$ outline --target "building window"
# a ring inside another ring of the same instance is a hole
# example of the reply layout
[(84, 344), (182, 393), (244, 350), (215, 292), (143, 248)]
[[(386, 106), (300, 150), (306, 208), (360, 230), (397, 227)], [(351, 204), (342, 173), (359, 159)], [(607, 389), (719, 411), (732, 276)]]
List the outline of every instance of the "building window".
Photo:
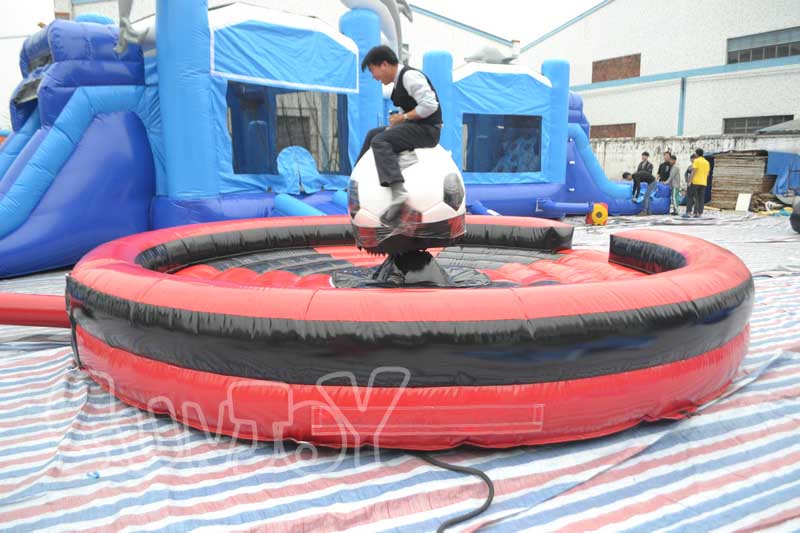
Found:
[(800, 27), (794, 27), (780, 30), (728, 39), (727, 44), (727, 63), (731, 64), (800, 55)]
[(638, 77), (640, 74), (641, 54), (636, 54), (596, 61), (592, 62), (592, 83)]
[(590, 125), (590, 138), (614, 138), (635, 137), (636, 125), (635, 123), (625, 123), (621, 124), (597, 125)]
[(780, 115), (778, 116), (768, 116), (750, 117), (728, 118), (724, 119), (723, 134), (751, 134), (763, 128), (793, 120), (794, 115)]

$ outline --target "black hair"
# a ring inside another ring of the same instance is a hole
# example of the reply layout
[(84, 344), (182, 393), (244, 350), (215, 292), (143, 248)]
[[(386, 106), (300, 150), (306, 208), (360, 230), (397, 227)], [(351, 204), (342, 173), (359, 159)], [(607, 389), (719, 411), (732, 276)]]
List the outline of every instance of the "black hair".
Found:
[(650, 152), (645, 151), (640, 155), (648, 156), (648, 158), (650, 154), (648, 153)]
[(629, 172), (623, 172), (622, 177), (624, 178), (622, 179), (627, 179), (627, 177), (631, 176), (631, 173)]
[(394, 51), (389, 47), (385, 45), (379, 45), (370, 49), (363, 59), (361, 65), (361, 69), (362, 71), (366, 70), (369, 65), (377, 66), (380, 65), (385, 61), (391, 65), (397, 65), (399, 62), (398, 58)]
[(690, 155), (690, 159), (696, 159), (694, 158), (698, 157), (696, 153), (694, 153)]
[(704, 153), (703, 149), (699, 148), (698, 147), (695, 151), (695, 153), (698, 157), (702, 157), (704, 154)]

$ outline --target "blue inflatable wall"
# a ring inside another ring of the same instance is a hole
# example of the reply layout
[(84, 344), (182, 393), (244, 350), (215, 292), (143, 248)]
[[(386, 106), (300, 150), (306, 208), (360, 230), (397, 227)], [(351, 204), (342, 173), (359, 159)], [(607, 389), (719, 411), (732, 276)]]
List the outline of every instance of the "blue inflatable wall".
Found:
[[(358, 73), (358, 80), (359, 90), (357, 94), (351, 94), (347, 96), (347, 109), (350, 128), (349, 132), (348, 143), (349, 156), (351, 165), (355, 165), (356, 160), (368, 131), (374, 128), (387, 125), (387, 120), (383, 108), (382, 88), (381, 83), (373, 79), (368, 69)], [(340, 31), (349, 37), (356, 43), (359, 52), (358, 65), (360, 70), (360, 64), (366, 54), (371, 48), (380, 44), (380, 25), (378, 15), (371, 11), (363, 9), (354, 9), (343, 15), (340, 20)]]
[[(423, 70), (436, 89), (440, 102), (444, 125), (457, 124), (459, 118), (455, 106), (453, 96), (453, 60), (451, 54), (441, 51), (431, 51), (424, 54), (423, 59)], [(449, 150), (453, 150), (456, 140), (454, 136), (454, 128), (443, 127), (440, 138), (439, 144)]]
[(173, 198), (199, 198), (216, 196), (219, 192), (214, 147), (216, 143), (213, 131), (212, 101), (210, 69), (210, 34), (207, 11), (203, 5), (201, 9), (187, 9), (187, 3), (167, 0), (157, 0), (157, 25), (159, 93), (164, 131), (164, 142), (167, 155), (168, 195)]

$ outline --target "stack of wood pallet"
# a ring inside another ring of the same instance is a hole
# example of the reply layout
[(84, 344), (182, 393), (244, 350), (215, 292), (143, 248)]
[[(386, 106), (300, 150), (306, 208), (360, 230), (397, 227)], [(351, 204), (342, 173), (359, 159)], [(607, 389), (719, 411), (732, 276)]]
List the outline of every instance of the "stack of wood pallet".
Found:
[(712, 195), (710, 206), (722, 209), (735, 209), (739, 193), (750, 193), (754, 195), (769, 192), (775, 183), (775, 176), (765, 176), (767, 156), (765, 151), (752, 151), (750, 152), (732, 152), (715, 155), (713, 172)]

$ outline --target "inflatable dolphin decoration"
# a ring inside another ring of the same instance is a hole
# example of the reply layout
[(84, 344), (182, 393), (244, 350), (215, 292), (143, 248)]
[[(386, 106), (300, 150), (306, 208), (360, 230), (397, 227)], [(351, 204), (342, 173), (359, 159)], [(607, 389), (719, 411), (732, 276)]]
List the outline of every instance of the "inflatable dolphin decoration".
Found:
[(341, 0), (344, 5), (351, 9), (355, 9), (359, 8), (373, 11), (379, 16), (382, 32), (385, 36), (389, 46), (395, 50), (401, 61), (405, 62), (408, 58), (402, 48), (402, 30), (400, 16), (403, 15), (411, 22), (413, 18), (411, 10), (406, 0)]
[(486, 45), (482, 47), (469, 56), (464, 58), (466, 62), (474, 62), (494, 64), (508, 64), (512, 62), (518, 57), (514, 54), (508, 55), (495, 47)]
[(133, 0), (118, 0), (120, 28), (119, 33), (118, 43), (114, 50), (119, 54), (124, 53), (129, 43), (133, 43), (141, 45), (144, 51), (155, 48), (155, 25), (151, 26), (142, 31), (135, 30), (131, 21), (130, 16)]

